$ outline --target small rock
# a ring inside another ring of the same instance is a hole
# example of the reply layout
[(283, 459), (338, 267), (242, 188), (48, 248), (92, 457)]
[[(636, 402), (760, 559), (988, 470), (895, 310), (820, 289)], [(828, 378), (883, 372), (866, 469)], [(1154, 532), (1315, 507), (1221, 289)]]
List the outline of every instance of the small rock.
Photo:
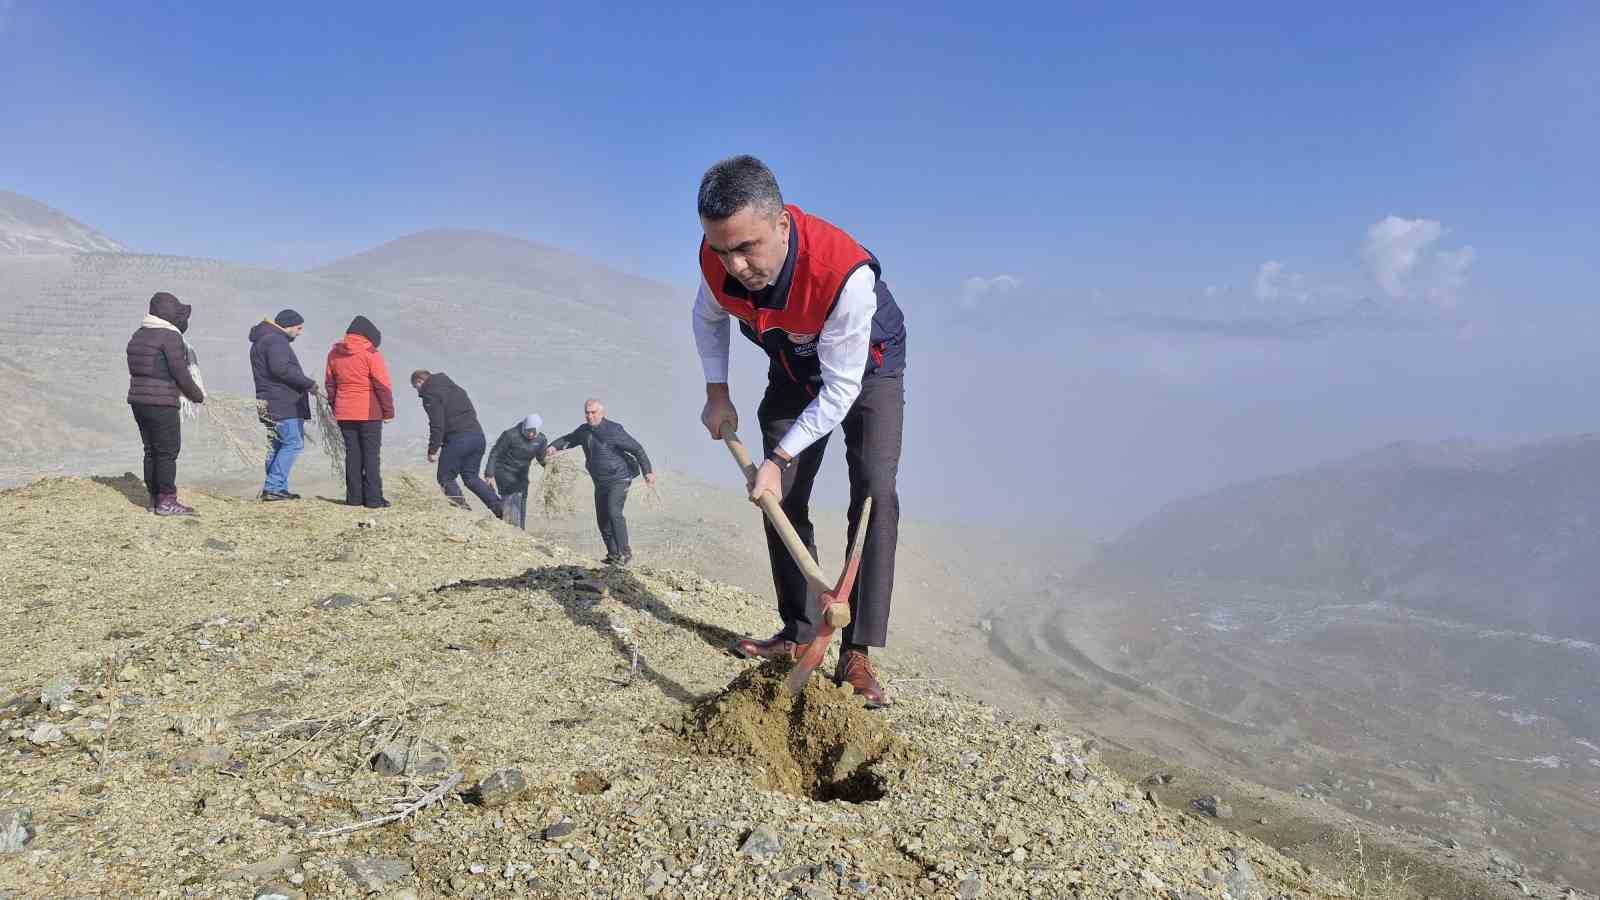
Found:
[(667, 873), (659, 867), (652, 870), (644, 881), (643, 894), (647, 897), (654, 897), (666, 888), (668, 881)]
[(300, 857), (285, 853), (275, 858), (245, 866), (229, 871), (218, 877), (222, 881), (234, 881), (241, 880), (251, 882), (262, 881), (284, 872), (298, 868), (301, 863)]
[(560, 842), (571, 837), (576, 830), (576, 824), (569, 819), (564, 819), (547, 827), (541, 833), (543, 840), (551, 842)]
[(748, 856), (760, 860), (766, 860), (774, 857), (782, 850), (782, 842), (773, 826), (763, 824), (757, 827), (745, 838), (738, 851), (742, 855)]
[(56, 710), (68, 704), (69, 699), (79, 688), (79, 683), (76, 677), (67, 672), (53, 677), (44, 685), (40, 695), (40, 701), (47, 709)]
[(975, 900), (982, 896), (984, 887), (982, 879), (975, 873), (971, 873), (962, 878), (958, 885), (957, 894), (960, 900)]
[(1152, 790), (1146, 790), (1144, 793), (1144, 799), (1153, 805), (1159, 808), (1161, 804), (1160, 800), (1156, 793)]
[(460, 875), (453, 875), (448, 882), (451, 891), (458, 893), (464, 891), (467, 887), (469, 883), (465, 877)]
[(1458, 850), (1462, 849), (1461, 843), (1457, 840), (1452, 838), (1448, 840), (1446, 846), (1452, 850)]
[(1232, 807), (1216, 795), (1212, 795), (1192, 800), (1194, 808), (1213, 818), (1220, 819), (1230, 819), (1233, 815)]
[(370, 892), (381, 891), (387, 886), (410, 876), (413, 870), (412, 864), (408, 860), (396, 858), (366, 856), (349, 858), (341, 861), (339, 865), (349, 879), (358, 886)]
[(1089, 781), (1090, 775), (1087, 769), (1081, 766), (1074, 766), (1069, 769), (1068, 776), (1070, 781), (1078, 783), (1085, 783)]
[(50, 723), (42, 723), (33, 730), (28, 736), (28, 741), (37, 746), (45, 746), (62, 742), (65, 738), (63, 730), (59, 727)]
[(855, 741), (850, 741), (845, 744), (832, 768), (832, 776), (834, 781), (844, 781), (856, 773), (862, 766), (868, 762), (868, 753)]
[(519, 797), (528, 790), (528, 784), (523, 774), (518, 769), (507, 769), (494, 772), (481, 781), (473, 794), (473, 798), (479, 805), (490, 808), (503, 806)]
[(360, 597), (346, 593), (336, 593), (315, 601), (312, 605), (315, 608), (323, 610), (337, 610), (350, 608), (364, 602)]
[(225, 552), (234, 550), (236, 545), (232, 543), (218, 540), (214, 538), (208, 538), (202, 545), (203, 549)]
[(231, 753), (223, 747), (209, 745), (191, 749), (182, 753), (175, 759), (173, 767), (175, 772), (180, 775), (188, 775), (197, 770), (222, 768), (231, 760)]
[(451, 767), (452, 760), (446, 749), (428, 740), (414, 741), (407, 739), (396, 739), (375, 750), (370, 758), (371, 768), (380, 775), (393, 776), (411, 773), (417, 775), (434, 775), (446, 773)]
[(593, 594), (597, 595), (603, 593), (604, 589), (604, 585), (596, 581), (587, 580), (577, 582), (573, 588), (580, 593)]
[(278, 883), (273, 883), (264, 886), (254, 893), (254, 900), (306, 900), (306, 894), (294, 887)]
[(1137, 813), (1138, 809), (1135, 805), (1124, 799), (1118, 799), (1113, 805), (1114, 810), (1120, 814), (1129, 815)]
[(1258, 896), (1258, 880), (1252, 867), (1248, 860), (1240, 858), (1235, 865), (1235, 870), (1226, 876), (1225, 884), (1228, 891), (1236, 900), (1251, 900)]
[(33, 810), (28, 807), (13, 807), (0, 810), (0, 853), (19, 853), (35, 837), (35, 831), (32, 826)]

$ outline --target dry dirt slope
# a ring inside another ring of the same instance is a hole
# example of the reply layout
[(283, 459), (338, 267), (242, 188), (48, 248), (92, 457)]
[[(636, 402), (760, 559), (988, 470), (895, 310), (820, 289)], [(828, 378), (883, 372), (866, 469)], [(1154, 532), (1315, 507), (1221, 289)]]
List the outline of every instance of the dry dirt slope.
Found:
[[(1256, 842), (1152, 803), (1100, 765), (1093, 744), (1003, 714), (893, 669), (900, 703), (876, 718), (818, 679), (798, 703), (773, 698), (768, 673), (748, 671), (736, 691), (717, 697), (748, 666), (719, 651), (730, 634), (767, 625), (766, 601), (684, 571), (644, 568), (621, 573), (422, 496), (396, 491), (396, 508), (374, 514), (316, 501), (266, 505), (201, 494), (199, 520), (156, 520), (129, 501), (141, 491), (133, 480), (51, 479), (0, 494), (0, 687), (0, 844), (29, 839), (19, 851), (0, 855), (0, 896), (15, 897), (497, 896), (826, 897), (1343, 897), (1350, 893)], [(318, 832), (380, 816), (399, 798), (417, 798), (458, 772), (464, 788), (489, 782), (479, 806), (457, 790), (407, 820), (326, 837)]]

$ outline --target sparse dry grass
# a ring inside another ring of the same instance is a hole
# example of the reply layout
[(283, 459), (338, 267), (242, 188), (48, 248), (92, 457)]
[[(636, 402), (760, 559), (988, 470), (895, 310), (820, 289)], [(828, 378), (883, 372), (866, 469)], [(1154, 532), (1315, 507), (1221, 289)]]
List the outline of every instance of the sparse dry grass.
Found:
[(1343, 832), (1331, 852), (1338, 865), (1334, 874), (1349, 887), (1355, 900), (1407, 900), (1415, 896), (1410, 886), (1417, 878), (1408, 864), (1397, 864), (1392, 855), (1369, 852), (1360, 827), (1351, 827), (1348, 832)]

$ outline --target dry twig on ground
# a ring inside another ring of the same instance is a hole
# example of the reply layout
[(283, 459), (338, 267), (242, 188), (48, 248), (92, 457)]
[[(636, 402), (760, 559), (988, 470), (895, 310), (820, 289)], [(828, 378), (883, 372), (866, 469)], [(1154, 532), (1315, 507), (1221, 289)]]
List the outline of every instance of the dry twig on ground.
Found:
[(314, 832), (311, 836), (315, 838), (328, 837), (352, 832), (371, 827), (375, 827), (401, 820), (432, 804), (439, 802), (464, 780), (464, 773), (457, 772), (448, 777), (436, 787), (415, 800), (395, 804), (394, 811), (389, 814), (360, 822)]

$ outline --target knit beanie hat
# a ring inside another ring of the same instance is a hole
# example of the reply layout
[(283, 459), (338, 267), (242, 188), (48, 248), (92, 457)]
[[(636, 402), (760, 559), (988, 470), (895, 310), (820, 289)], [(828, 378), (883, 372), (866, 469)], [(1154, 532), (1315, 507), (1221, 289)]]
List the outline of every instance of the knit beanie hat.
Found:
[(274, 323), (280, 327), (285, 329), (301, 325), (305, 322), (304, 317), (296, 311), (292, 309), (284, 309), (277, 314), (273, 319)]

